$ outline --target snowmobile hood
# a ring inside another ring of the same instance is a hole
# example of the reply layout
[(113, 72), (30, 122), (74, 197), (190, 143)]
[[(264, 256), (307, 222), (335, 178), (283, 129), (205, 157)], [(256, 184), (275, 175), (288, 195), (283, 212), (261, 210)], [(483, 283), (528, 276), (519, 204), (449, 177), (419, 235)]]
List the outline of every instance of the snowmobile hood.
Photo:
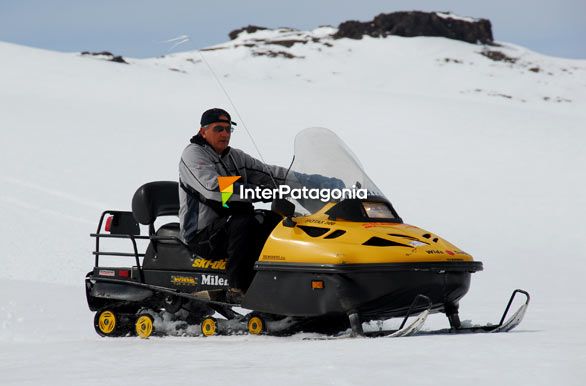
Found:
[(331, 203), (314, 215), (298, 217), (294, 219), (296, 223), (294, 227), (287, 227), (281, 222), (275, 229), (267, 241), (258, 262), (325, 264), (370, 264), (393, 263), (455, 262), (473, 262), (472, 256), (444, 239), (435, 234), (414, 226), (402, 223), (386, 222), (361, 222), (341, 220), (332, 220), (324, 213), (335, 204)]

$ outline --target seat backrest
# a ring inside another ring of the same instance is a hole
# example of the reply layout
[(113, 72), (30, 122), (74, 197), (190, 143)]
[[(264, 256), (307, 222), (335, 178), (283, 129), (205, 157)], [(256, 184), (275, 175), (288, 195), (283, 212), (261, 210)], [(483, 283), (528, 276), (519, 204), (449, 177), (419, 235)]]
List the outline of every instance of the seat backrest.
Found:
[(147, 183), (138, 188), (132, 199), (132, 212), (136, 221), (144, 225), (152, 225), (158, 216), (178, 215), (179, 209), (178, 183), (174, 181), (158, 181)]

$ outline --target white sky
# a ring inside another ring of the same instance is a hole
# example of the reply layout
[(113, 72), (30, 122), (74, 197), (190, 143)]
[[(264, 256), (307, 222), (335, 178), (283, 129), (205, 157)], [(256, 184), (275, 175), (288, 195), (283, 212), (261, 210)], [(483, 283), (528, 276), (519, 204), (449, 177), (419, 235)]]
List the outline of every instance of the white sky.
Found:
[(539, 52), (561, 57), (586, 58), (586, 24), (583, 19), (586, 14), (586, 0), (566, 0), (543, 2), (524, 0), (511, 1), (495, 0), (490, 2), (405, 0), (390, 1), (376, 0), (307, 0), (285, 1), (255, 0), (219, 0), (214, 2), (197, 0), (169, 0), (164, 2), (152, 0), (79, 0), (75, 1), (55, 0), (50, 2), (39, 0), (1, 0), (0, 5), (0, 40), (9, 42), (61, 51), (105, 50), (131, 57), (152, 57), (166, 54), (171, 45), (161, 42), (183, 34), (191, 36), (191, 43), (182, 46), (180, 50), (191, 50), (227, 41), (229, 31), (251, 24), (273, 27), (285, 26), (303, 29), (311, 29), (324, 24), (337, 25), (341, 22), (352, 19), (364, 21), (371, 20), (376, 14), (404, 10), (451, 11), (460, 15), (487, 18), (491, 20), (495, 39), (522, 45)]

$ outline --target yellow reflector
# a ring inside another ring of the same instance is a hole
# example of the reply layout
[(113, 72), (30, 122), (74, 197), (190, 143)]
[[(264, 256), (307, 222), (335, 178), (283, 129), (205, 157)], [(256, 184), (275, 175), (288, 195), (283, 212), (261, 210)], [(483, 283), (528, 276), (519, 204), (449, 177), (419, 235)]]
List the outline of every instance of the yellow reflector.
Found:
[(311, 284), (311, 288), (314, 289), (324, 289), (324, 282), (321, 280), (312, 280)]

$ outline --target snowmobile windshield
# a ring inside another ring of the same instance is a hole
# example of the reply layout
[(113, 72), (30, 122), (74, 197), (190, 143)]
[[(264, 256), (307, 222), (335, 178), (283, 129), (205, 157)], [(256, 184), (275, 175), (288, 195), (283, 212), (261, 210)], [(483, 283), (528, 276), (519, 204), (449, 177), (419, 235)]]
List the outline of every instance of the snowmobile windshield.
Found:
[[(294, 160), (287, 176), (286, 184), (293, 189), (289, 198), (295, 205), (295, 212), (302, 215), (311, 214), (317, 212), (328, 202), (337, 202), (347, 199), (354, 199), (384, 201), (389, 202), (381, 191), (367, 175), (358, 159), (345, 143), (331, 130), (324, 128), (309, 128), (297, 133), (294, 144)], [(374, 202), (370, 204), (372, 216), (389, 217), (389, 213), (381, 213), (386, 206), (378, 206)]]

